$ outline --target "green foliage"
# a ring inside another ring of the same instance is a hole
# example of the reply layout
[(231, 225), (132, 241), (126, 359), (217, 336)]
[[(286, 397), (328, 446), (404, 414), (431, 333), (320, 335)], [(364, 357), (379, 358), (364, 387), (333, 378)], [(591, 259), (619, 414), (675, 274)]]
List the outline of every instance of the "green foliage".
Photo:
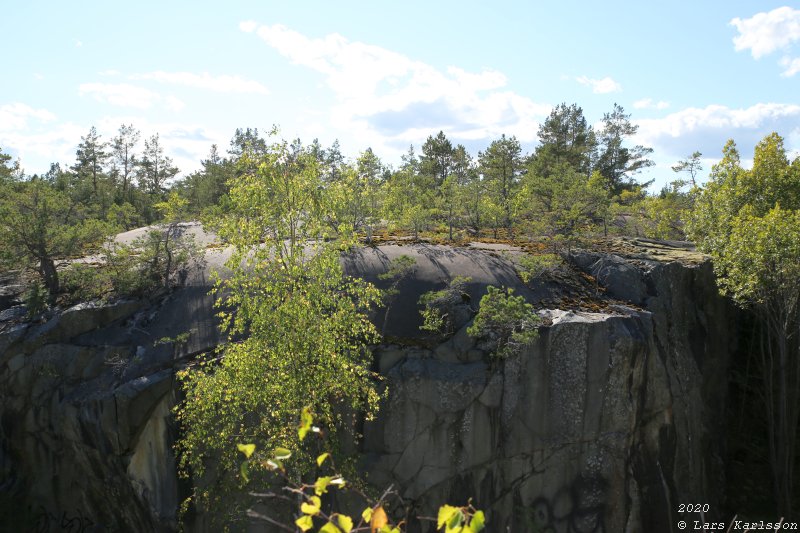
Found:
[(674, 239), (681, 240), (686, 237), (685, 224), (691, 214), (698, 188), (694, 188), (687, 192), (683, 190), (687, 183), (683, 180), (676, 180), (663, 188), (659, 196), (649, 196), (643, 199), (640, 204), (645, 218), (645, 225), (644, 232), (646, 237), (660, 239)]
[(763, 334), (760, 355), (765, 411), (769, 435), (769, 459), (772, 469), (774, 494), (778, 513), (785, 515), (792, 511), (796, 436), (800, 422), (800, 345), (796, 333), (800, 327), (800, 228), (800, 157), (790, 164), (780, 136), (773, 132), (756, 145), (752, 170), (740, 167), (739, 154), (732, 140), (726, 144), (721, 161), (712, 168), (711, 180), (698, 195), (689, 225), (689, 231), (701, 250), (711, 254), (720, 289), (742, 306), (753, 309), (759, 318)]
[(190, 337), (191, 332), (184, 332), (172, 337), (163, 337), (157, 340), (154, 344), (157, 345), (168, 344), (179, 345), (185, 345), (188, 341)]
[(403, 164), (399, 170), (391, 174), (385, 188), (385, 195), (384, 214), (397, 228), (412, 232), (415, 238), (419, 237), (420, 232), (428, 228), (434, 216), (434, 177), (420, 173), (419, 163), (412, 146), (407, 154), (403, 155)]
[(165, 185), (167, 181), (175, 176), (179, 171), (176, 167), (173, 167), (173, 162), (171, 158), (165, 155), (163, 146), (157, 133), (145, 141), (144, 149), (137, 167), (137, 178), (139, 183), (143, 190), (152, 195), (161, 195), (165, 190)]
[(236, 170), (235, 161), (223, 158), (219, 155), (216, 144), (212, 146), (207, 159), (202, 161), (202, 170), (192, 173), (184, 178), (181, 182), (176, 185), (182, 196), (188, 200), (188, 208), (195, 214), (201, 213), (219, 204), (228, 193), (227, 181), (234, 176)]
[(654, 165), (653, 161), (647, 158), (654, 150), (640, 145), (632, 147), (625, 146), (625, 141), (636, 134), (638, 127), (630, 122), (630, 115), (625, 113), (623, 108), (615, 103), (612, 112), (604, 115), (602, 128), (599, 134), (601, 150), (595, 167), (605, 179), (605, 187), (612, 195), (618, 195), (626, 190), (631, 190), (637, 186), (631, 177), (643, 169)]
[(685, 173), (689, 175), (689, 181), (683, 180), (678, 181), (675, 188), (679, 188), (687, 184), (694, 188), (698, 186), (696, 178), (697, 177), (697, 173), (703, 169), (701, 161), (702, 153), (698, 151), (694, 151), (688, 158), (679, 161), (676, 165), (672, 166), (672, 170), (677, 173)]
[(17, 161), (11, 164), (12, 157), (5, 153), (4, 154), (0, 148), (0, 187), (6, 187), (18, 179), (20, 171), (19, 162)]
[(60, 286), (55, 261), (86, 251), (89, 247), (98, 245), (109, 231), (109, 226), (101, 221), (87, 217), (85, 211), (66, 194), (55, 189), (49, 184), (40, 180), (17, 182), (0, 190), (0, 247), (3, 251), (3, 259), (17, 268), (21, 266), (36, 268), (52, 299), (59, 292)]
[(106, 220), (114, 227), (121, 231), (126, 231), (141, 226), (143, 222), (141, 214), (137, 212), (136, 208), (128, 202), (120, 204), (114, 204), (110, 206), (106, 215)]
[(722, 291), (730, 295), (743, 306), (762, 305), (772, 305), (780, 300), (787, 308), (787, 312), (794, 313), (800, 293), (800, 210), (785, 210), (778, 205), (763, 216), (757, 216), (753, 207), (746, 205), (733, 220), (731, 233), (724, 253), (717, 254), (716, 268), (725, 274), (718, 281)]
[(503, 134), (500, 139), (493, 141), (487, 149), (479, 154), (480, 171), (483, 173), (488, 195), (487, 215), (491, 221), (496, 238), (498, 228), (506, 228), (510, 238), (514, 237), (512, 224), (516, 214), (514, 199), (517, 195), (523, 170), (520, 142), (513, 136), (509, 139)]
[(483, 530), (485, 526), (485, 517), (482, 511), (474, 509), (471, 504), (465, 507), (456, 507), (448, 505), (441, 506), (438, 512), (437, 519), (437, 530), (444, 529), (445, 533), (477, 533)]
[(379, 279), (392, 281), (391, 287), (384, 293), (391, 296), (396, 294), (398, 284), (404, 279), (410, 276), (414, 271), (416, 267), (416, 260), (408, 255), (404, 254), (391, 260), (387, 271), (379, 275)]
[(542, 158), (535, 159), (523, 181), (523, 189), (519, 196), (521, 203), (519, 210), (527, 215), (529, 232), (537, 236), (562, 236), (567, 239), (571, 239), (583, 233), (596, 220), (605, 218), (610, 202), (609, 194), (600, 184), (599, 173), (595, 173), (594, 179), (581, 173), (575, 168), (562, 164), (556, 166), (552, 163), (548, 175), (541, 173)]
[(540, 127), (538, 133), (540, 144), (536, 149), (531, 159), (531, 165), (535, 173), (541, 177), (548, 178), (559, 175), (567, 168), (587, 178), (591, 173), (591, 164), (596, 158), (597, 142), (595, 133), (584, 117), (582, 108), (574, 104), (568, 106), (563, 103), (554, 108), (548, 117)]
[(61, 281), (62, 289), (66, 295), (67, 303), (75, 303), (103, 298), (111, 289), (108, 271), (99, 266), (80, 262), (69, 264), (61, 273)]
[[(227, 266), (232, 273), (217, 283), (223, 326), (229, 338), (219, 365), (201, 365), (181, 376), (188, 400), (176, 411), (185, 433), (179, 444), (181, 470), (196, 480), (216, 478), (214, 494), (198, 489), (197, 503), (204, 505), (215, 503), (242, 482), (234, 477), (236, 456), (231, 447), (234, 440), (256, 444), (259, 449), (273, 449), (277, 444), (298, 453), (287, 430), (302, 406), (309, 406), (329, 429), (327, 442), (336, 443), (340, 430), (354, 427), (344, 422), (343, 412), (363, 412), (370, 418), (378, 407), (377, 376), (370, 370), (371, 356), (366, 347), (379, 339), (366, 311), (381, 300), (379, 290), (367, 283), (344, 275), (339, 255), (356, 244), (350, 235), (331, 241), (327, 221), (330, 211), (320, 195), (323, 188), (316, 158), (302, 147), (274, 141), (261, 155), (245, 151), (240, 159), (245, 173), (230, 182), (230, 209), (215, 225), (220, 237), (235, 247)], [(300, 472), (308, 470), (313, 462), (300, 452), (301, 459), (293, 467)], [(253, 463), (249, 477), (257, 478), (269, 469)]]
[(535, 255), (529, 254), (514, 257), (515, 261), (514, 264), (518, 274), (524, 283), (529, 283), (546, 272), (551, 271), (564, 264), (563, 258), (556, 254), (539, 254)]
[(444, 290), (427, 292), (420, 297), (419, 304), (423, 306), (421, 313), (423, 318), (423, 324), (420, 329), (436, 333), (453, 333), (453, 325), (450, 315), (455, 307), (464, 304), (469, 301), (469, 296), (466, 291), (467, 284), (472, 280), (468, 277), (456, 276)]
[(23, 297), (23, 301), (26, 307), (27, 317), (30, 320), (47, 310), (48, 306), (48, 292), (45, 286), (40, 282), (35, 282), (30, 284)]
[(160, 289), (166, 289), (184, 282), (193, 268), (200, 268), (203, 262), (203, 252), (185, 226), (181, 221), (186, 215), (188, 201), (173, 190), (165, 201), (154, 205), (164, 215), (164, 224), (149, 229), (146, 233), (129, 244), (113, 241), (106, 243), (105, 265), (101, 274), (115, 294), (124, 295), (144, 296)]
[(523, 296), (514, 296), (511, 288), (501, 289), (488, 285), (486, 294), (482, 297), (478, 312), (473, 323), (466, 331), (470, 336), (478, 338), (488, 338), (494, 346), (494, 356), (498, 359), (504, 359), (519, 353), (524, 346), (534, 341), (538, 336), (537, 328), (541, 320), (534, 310), (532, 305), (526, 302)]

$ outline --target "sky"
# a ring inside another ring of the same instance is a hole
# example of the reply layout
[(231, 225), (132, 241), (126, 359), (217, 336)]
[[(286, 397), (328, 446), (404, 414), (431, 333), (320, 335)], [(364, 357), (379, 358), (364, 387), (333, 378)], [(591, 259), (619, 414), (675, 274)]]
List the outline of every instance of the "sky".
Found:
[(200, 168), (213, 143), (225, 153), (236, 128), (253, 127), (266, 134), (276, 124), (282, 137), (310, 142), (316, 138), (326, 147), (338, 139), (344, 156), (354, 158), (369, 146), (388, 164), (396, 165), (412, 143), (418, 150), (427, 137), (441, 131), (475, 155), (503, 134), (516, 136), (526, 153), (536, 148), (538, 128), (554, 106), (564, 102), (581, 106), (588, 121), (597, 126), (617, 102), (640, 128), (632, 143), (653, 147), (654, 165), (637, 178), (655, 181), (655, 189), (676, 177), (670, 167), (696, 150), (702, 152), (705, 176), (728, 138), (734, 138), (747, 165), (756, 142), (774, 130), (783, 136), (791, 157), (800, 154), (800, 5), (766, 1), (581, 2), (570, 0), (557, 2), (493, 0), (373, 2), (205, 2), (117, 2), (10, 0), (0, 12), (0, 150), (18, 159), (28, 174), (45, 172), (53, 161), (72, 166), (77, 145), (93, 125), (107, 142), (123, 124), (134, 124), (146, 139), (155, 133), (184, 175)]

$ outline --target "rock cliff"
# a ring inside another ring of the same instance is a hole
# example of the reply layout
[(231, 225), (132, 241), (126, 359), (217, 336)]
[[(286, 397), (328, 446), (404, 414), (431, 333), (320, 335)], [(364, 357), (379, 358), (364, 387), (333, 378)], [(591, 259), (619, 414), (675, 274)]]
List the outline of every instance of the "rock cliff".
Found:
[[(374, 321), (392, 343), (375, 347), (375, 365), (386, 377), (389, 394), (378, 420), (365, 426), (360, 459), (367, 479), (378, 487), (393, 483), (421, 514), (432, 515), (438, 503), (464, 503), (469, 497), (489, 515), (490, 531), (672, 531), (678, 503), (708, 503), (718, 512), (724, 492), (722, 423), (725, 404), (727, 362), (736, 342), (733, 309), (717, 294), (711, 268), (682, 247), (639, 242), (602, 252), (572, 252), (567, 265), (524, 285), (513, 268), (515, 250), (489, 244), (458, 248), (429, 245), (369, 247), (344, 261), (348, 272), (377, 282), (393, 258), (408, 254), (416, 260), (415, 268), (388, 309), (377, 312)], [(156, 304), (121, 302), (106, 306), (80, 305), (35, 324), (5, 322), (0, 338), (0, 522), (14, 530), (61, 531), (169, 531), (175, 528), (175, 514), (182, 489), (176, 477), (172, 444), (177, 436), (170, 410), (176, 401), (175, 370), (191, 355), (212, 348), (219, 342), (206, 280), (201, 276)], [(487, 285), (510, 285), (538, 307), (545, 323), (536, 342), (508, 360), (496, 361), (465, 332), (471, 313), (462, 313), (451, 336), (422, 336), (417, 301), (422, 292), (441, 288), (456, 275), (469, 276), (469, 306), (476, 307)], [(185, 342), (173, 338), (188, 332)]]

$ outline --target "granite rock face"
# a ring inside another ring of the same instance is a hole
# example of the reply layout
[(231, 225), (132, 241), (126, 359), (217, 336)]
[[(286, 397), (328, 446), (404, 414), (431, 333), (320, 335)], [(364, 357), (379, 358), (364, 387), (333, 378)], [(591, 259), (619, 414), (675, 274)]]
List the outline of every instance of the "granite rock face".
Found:
[[(175, 531), (179, 495), (173, 446), (176, 435), (171, 408), (176, 404), (175, 363), (185, 352), (218, 344), (210, 300), (205, 290), (184, 289), (153, 308), (135, 300), (106, 305), (82, 304), (57, 314), (44, 323), (16, 325), (0, 333), (0, 402), (0, 531)], [(172, 330), (175, 336), (187, 325), (184, 314), (177, 315), (176, 308), (185, 313), (202, 311), (203, 319), (195, 315), (187, 344), (177, 347), (157, 340)]]
[[(585, 252), (572, 254), (572, 266), (597, 280), (605, 305), (601, 313), (545, 309), (539, 340), (505, 361), (495, 360), (461, 328), (447, 339), (421, 336), (417, 300), (424, 291), (440, 289), (457, 274), (473, 278), (467, 289), (474, 309), (487, 285), (509, 285), (535, 304), (558, 288), (521, 284), (509, 259), (496, 251), (428, 246), (382, 246), (346, 260), (347, 271), (375, 282), (393, 257), (413, 255), (418, 265), (389, 309), (376, 313), (375, 321), (393, 343), (375, 347), (375, 366), (386, 376), (389, 395), (376, 421), (365, 425), (360, 461), (368, 480), (379, 488), (393, 483), (421, 514), (431, 516), (439, 504), (472, 502), (487, 513), (491, 531), (671, 531), (677, 502), (702, 502), (718, 510), (724, 492), (722, 434), (728, 356), (735, 348), (733, 309), (717, 293), (709, 263), (693, 266)], [(205, 294), (208, 284), (197, 283), (154, 305), (132, 302), (72, 308), (42, 324), (7, 327), (0, 334), (0, 521), (16, 520), (26, 528), (56, 532), (67, 523), (88, 531), (174, 531), (180, 492), (173, 452), (176, 430), (171, 410), (177, 399), (174, 373), (181, 360), (218, 344), (211, 298)], [(179, 346), (156, 340), (186, 332), (190, 339)], [(433, 531), (428, 524), (411, 524), (410, 531)]]
[[(717, 292), (709, 263), (693, 267), (647, 260), (630, 261), (614, 255), (581, 253), (571, 261), (593, 277), (615, 301), (603, 314), (554, 310), (540, 312), (551, 326), (542, 328), (537, 342), (505, 361), (495, 361), (475, 348), (462, 329), (448, 343), (426, 350), (384, 346), (375, 351), (381, 371), (388, 377), (389, 397), (378, 420), (365, 428), (363, 467), (375, 486), (395, 485), (421, 515), (433, 516), (440, 502), (463, 503), (471, 497), (476, 506), (487, 511), (492, 531), (608, 531), (647, 532), (669, 531), (679, 520), (676, 503), (701, 500), (719, 511), (724, 484), (723, 420), (728, 356), (736, 347), (734, 310)], [(429, 525), (418, 524), (419, 531), (434, 531)]]

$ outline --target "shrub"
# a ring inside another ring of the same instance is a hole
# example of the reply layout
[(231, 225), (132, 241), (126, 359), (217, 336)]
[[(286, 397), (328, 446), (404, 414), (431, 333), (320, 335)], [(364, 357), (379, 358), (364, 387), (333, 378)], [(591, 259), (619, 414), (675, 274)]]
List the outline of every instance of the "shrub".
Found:
[(24, 300), (27, 310), (27, 318), (32, 319), (45, 311), (48, 307), (49, 292), (42, 282), (38, 281), (31, 284), (28, 288), (24, 296)]
[(478, 338), (487, 338), (494, 347), (494, 356), (498, 359), (503, 359), (519, 353), (524, 345), (529, 344), (538, 337), (537, 327), (542, 321), (534, 311), (532, 305), (526, 302), (523, 296), (514, 296), (511, 288), (502, 289), (488, 285), (487, 292), (481, 299), (479, 310), (472, 325), (467, 330), (468, 335)]
[(73, 263), (63, 270), (61, 274), (61, 288), (66, 293), (68, 302), (73, 303), (101, 298), (109, 292), (110, 288), (110, 282), (107, 270), (102, 267), (81, 263)]
[(518, 256), (515, 263), (515, 267), (521, 280), (527, 284), (546, 272), (554, 270), (564, 262), (559, 255), (554, 254), (526, 255)]
[(419, 300), (419, 304), (423, 306), (421, 313), (423, 317), (423, 324), (420, 329), (436, 333), (452, 333), (454, 329), (453, 313), (456, 307), (469, 302), (469, 296), (466, 292), (466, 286), (472, 279), (468, 277), (456, 276), (446, 288), (439, 291), (431, 291), (422, 295)]

